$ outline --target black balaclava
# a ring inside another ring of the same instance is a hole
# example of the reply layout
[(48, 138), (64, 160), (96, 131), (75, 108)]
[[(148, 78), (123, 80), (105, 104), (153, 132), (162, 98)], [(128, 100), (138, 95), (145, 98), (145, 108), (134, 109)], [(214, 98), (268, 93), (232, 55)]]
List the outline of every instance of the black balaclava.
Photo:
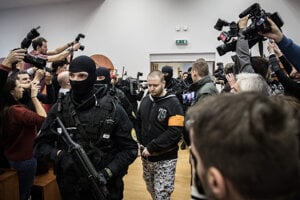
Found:
[(69, 71), (74, 73), (79, 72), (87, 72), (88, 74), (88, 78), (82, 81), (74, 81), (70, 80), (71, 88), (71, 94), (74, 100), (78, 103), (79, 103), (88, 98), (93, 94), (93, 87), (96, 81), (96, 67), (95, 63), (90, 57), (86, 56), (79, 56), (72, 60), (69, 67)]
[(96, 83), (99, 84), (107, 84), (109, 85), (111, 83), (110, 72), (107, 68), (103, 67), (99, 66), (101, 67), (99, 67), (96, 69), (96, 73), (97, 77), (99, 76), (103, 76), (106, 78), (103, 80), (96, 80)]
[(168, 75), (166, 76), (164, 76), (165, 82), (166, 80), (166, 84), (167, 86), (173, 76), (173, 68), (170, 66), (163, 66), (162, 69), (162, 73), (168, 73)]

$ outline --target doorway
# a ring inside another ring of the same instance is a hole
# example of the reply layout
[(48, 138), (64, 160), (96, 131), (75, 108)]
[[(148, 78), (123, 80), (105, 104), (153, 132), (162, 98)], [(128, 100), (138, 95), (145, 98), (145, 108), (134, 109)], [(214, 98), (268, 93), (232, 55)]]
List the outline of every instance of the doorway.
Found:
[(212, 74), (215, 69), (215, 55), (214, 51), (209, 53), (156, 53), (150, 54), (150, 71), (157, 70), (161, 70), (162, 67), (166, 65), (173, 67), (173, 78), (177, 78), (179, 75), (180, 71), (182, 72), (186, 72), (191, 67), (193, 62), (200, 58), (204, 58), (207, 62), (209, 66), (209, 72)]

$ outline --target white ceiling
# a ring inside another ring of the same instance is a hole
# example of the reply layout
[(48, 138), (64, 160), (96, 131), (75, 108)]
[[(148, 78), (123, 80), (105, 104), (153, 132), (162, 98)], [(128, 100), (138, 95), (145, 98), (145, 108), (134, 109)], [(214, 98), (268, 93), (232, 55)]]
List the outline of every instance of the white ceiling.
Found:
[(33, 6), (40, 5), (50, 4), (57, 3), (67, 2), (76, 1), (80, 1), (78, 0), (0, 0), (0, 10), (12, 8), (23, 7)]

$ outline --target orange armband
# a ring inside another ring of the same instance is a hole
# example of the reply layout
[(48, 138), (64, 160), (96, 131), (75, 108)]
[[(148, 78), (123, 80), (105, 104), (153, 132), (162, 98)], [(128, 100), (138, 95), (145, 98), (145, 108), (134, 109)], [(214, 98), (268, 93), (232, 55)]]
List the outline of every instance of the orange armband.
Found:
[(183, 127), (184, 125), (184, 116), (180, 115), (174, 115), (176, 116), (171, 116), (168, 120), (168, 126), (178, 126)]

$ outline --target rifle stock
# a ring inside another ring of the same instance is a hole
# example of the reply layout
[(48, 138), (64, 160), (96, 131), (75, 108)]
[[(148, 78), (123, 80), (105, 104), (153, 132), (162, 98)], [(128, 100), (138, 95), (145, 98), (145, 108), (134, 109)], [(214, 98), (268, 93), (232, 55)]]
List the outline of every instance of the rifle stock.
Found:
[(63, 123), (60, 119), (61, 118), (57, 117), (56, 120), (61, 129), (62, 130), (58, 131), (67, 145), (72, 156), (75, 161), (79, 162), (80, 169), (81, 169), (88, 180), (90, 186), (93, 191), (93, 194), (97, 200), (108, 200), (109, 198), (109, 192), (105, 184), (100, 184), (98, 177), (98, 174), (92, 163), (86, 153), (84, 149), (77, 143), (72, 140), (68, 132)]

